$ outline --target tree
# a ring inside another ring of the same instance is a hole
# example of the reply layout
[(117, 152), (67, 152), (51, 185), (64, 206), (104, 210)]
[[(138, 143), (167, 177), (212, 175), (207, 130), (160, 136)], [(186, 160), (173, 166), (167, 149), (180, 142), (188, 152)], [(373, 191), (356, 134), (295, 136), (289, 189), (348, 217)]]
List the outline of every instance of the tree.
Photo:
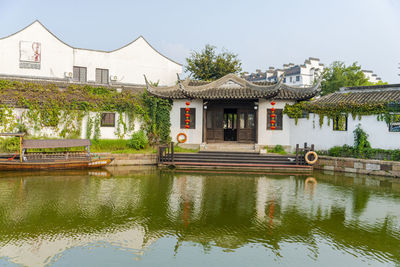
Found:
[(200, 52), (192, 51), (191, 56), (186, 59), (187, 65), (185, 68), (185, 72), (189, 72), (191, 76), (195, 79), (202, 80), (215, 80), (220, 78), (227, 74), (232, 73), (239, 73), (242, 69), (240, 60), (238, 59), (238, 55), (224, 50), (222, 53), (216, 54), (216, 47), (211, 45), (207, 44), (204, 49)]
[(336, 61), (331, 64), (331, 66), (325, 69), (323, 73), (323, 80), (321, 84), (321, 95), (326, 95), (333, 92), (338, 91), (341, 87), (360, 86), (364, 86), (377, 85), (388, 84), (385, 82), (379, 81), (376, 83), (370, 82), (361, 70), (361, 66), (355, 62), (349, 66), (345, 66), (344, 62)]

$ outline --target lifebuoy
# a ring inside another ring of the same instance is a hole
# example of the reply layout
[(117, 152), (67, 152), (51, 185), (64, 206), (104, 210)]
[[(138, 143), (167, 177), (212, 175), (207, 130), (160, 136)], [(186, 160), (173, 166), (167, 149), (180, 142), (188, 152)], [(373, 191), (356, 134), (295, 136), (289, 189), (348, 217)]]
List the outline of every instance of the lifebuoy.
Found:
[(311, 183), (315, 185), (316, 183), (317, 185), (317, 182), (315, 178), (313, 177), (310, 177), (306, 178), (305, 182), (306, 186), (308, 183)]
[[(180, 133), (177, 135), (177, 139), (178, 143), (185, 143), (187, 140), (187, 135), (184, 133)], [(183, 139), (180, 137), (183, 136)]]
[[(312, 151), (310, 151), (306, 153), (305, 156), (305, 160), (308, 164), (312, 165), (315, 164), (318, 159), (318, 154), (317, 156), (316, 152)], [(309, 159), (309, 156), (312, 155), (314, 156), (314, 159), (312, 160)]]

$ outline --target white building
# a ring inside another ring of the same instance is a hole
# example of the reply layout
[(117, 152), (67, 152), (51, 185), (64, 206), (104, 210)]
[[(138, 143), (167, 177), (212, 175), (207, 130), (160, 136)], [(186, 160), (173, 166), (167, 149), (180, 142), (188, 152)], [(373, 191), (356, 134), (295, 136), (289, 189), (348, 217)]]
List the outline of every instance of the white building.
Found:
[[(243, 77), (250, 81), (262, 81), (277, 82), (279, 78), (282, 74), (286, 74), (285, 75), (283, 82), (288, 85), (298, 86), (302, 87), (307, 86), (311, 86), (317, 78), (321, 75), (325, 68), (324, 64), (320, 63), (320, 59), (316, 58), (310, 57), (304, 61), (304, 64), (300, 65), (296, 65), (293, 63), (284, 64), (283, 68), (277, 69), (273, 67), (269, 67), (269, 69), (264, 72), (259, 69), (256, 70), (256, 73), (252, 73)], [(366, 78), (371, 82), (376, 83), (382, 80), (379, 77), (370, 70), (362, 70)]]
[[(316, 150), (325, 150), (334, 146), (353, 145), (354, 139), (353, 132), (359, 123), (368, 136), (372, 147), (387, 149), (398, 149), (400, 145), (400, 119), (389, 124), (377, 118), (379, 114), (360, 117), (343, 114), (332, 119), (325, 117), (321, 126), (318, 114), (312, 113), (297, 121), (282, 113), (285, 105), (311, 99), (319, 93), (319, 81), (315, 86), (301, 87), (289, 86), (281, 83), (251, 82), (231, 74), (212, 82), (196, 81), (191, 80), (179, 81), (177, 85), (169, 87), (154, 87), (147, 83), (147, 91), (156, 96), (173, 100), (173, 106), (170, 114), (171, 126), (171, 137), (174, 142), (186, 136), (187, 140), (183, 145), (207, 147), (216, 142), (222, 150), (231, 144), (247, 144), (254, 145), (252, 149), (257, 150), (265, 146), (272, 146), (281, 145), (291, 152), (297, 144), (315, 144)], [(329, 110), (339, 105), (349, 105), (361, 103), (382, 104), (392, 103), (400, 116), (400, 85), (382, 85), (378, 86), (344, 88), (338, 92), (314, 100), (309, 103), (325, 107)], [(186, 113), (189, 113), (189, 122), (186, 126)]]
[(60, 80), (78, 83), (123, 85), (144, 84), (143, 75), (147, 76), (149, 80), (155, 82), (159, 81), (159, 85), (172, 85), (176, 79), (176, 73), (182, 73), (182, 65), (171, 60), (158, 52), (141, 36), (121, 48), (110, 51), (105, 51), (77, 48), (71, 46), (63, 42), (42, 25), (38, 20), (16, 33), (0, 39), (0, 77), (12, 78), (12, 77), (53, 80)]
[(254, 73), (244, 76), (244, 78), (250, 81), (262, 81), (277, 82), (283, 73), (285, 76), (283, 83), (290, 85), (302, 87), (307, 86), (311, 86), (314, 82), (324, 70), (324, 64), (320, 63), (320, 59), (311, 57), (310, 57), (301, 65), (295, 65), (294, 63), (284, 64), (283, 68), (277, 69), (273, 67), (269, 67), (267, 71), (263, 72), (259, 69)]

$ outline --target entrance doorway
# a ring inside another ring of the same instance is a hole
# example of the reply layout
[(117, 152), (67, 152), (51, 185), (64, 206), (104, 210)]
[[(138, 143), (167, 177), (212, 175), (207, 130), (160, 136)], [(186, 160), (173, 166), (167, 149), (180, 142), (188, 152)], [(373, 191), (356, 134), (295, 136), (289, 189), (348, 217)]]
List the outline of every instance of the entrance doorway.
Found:
[(237, 109), (224, 109), (224, 141), (237, 141)]
[(254, 107), (254, 101), (210, 101), (207, 106), (204, 112), (204, 126), (203, 141), (209, 143), (215, 143), (229, 141), (244, 143), (254, 143), (257, 138), (257, 113)]

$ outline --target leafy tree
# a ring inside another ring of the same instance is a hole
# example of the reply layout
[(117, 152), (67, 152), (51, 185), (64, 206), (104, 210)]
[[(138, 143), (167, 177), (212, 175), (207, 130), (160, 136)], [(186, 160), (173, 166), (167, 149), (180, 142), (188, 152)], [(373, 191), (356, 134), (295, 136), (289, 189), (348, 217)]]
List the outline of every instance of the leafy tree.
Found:
[(185, 68), (185, 72), (189, 72), (191, 76), (195, 79), (202, 80), (215, 80), (220, 78), (227, 74), (232, 73), (238, 73), (242, 70), (240, 61), (237, 54), (234, 54), (225, 50), (218, 54), (216, 52), (216, 47), (211, 45), (207, 44), (204, 49), (200, 52), (192, 51), (191, 56), (186, 59), (187, 65)]
[(323, 73), (323, 80), (321, 84), (321, 95), (325, 95), (337, 91), (342, 87), (355, 86), (366, 86), (370, 85), (385, 84), (382, 82), (374, 83), (370, 82), (361, 70), (361, 66), (354, 62), (352, 65), (346, 66), (344, 62), (336, 61), (330, 65), (330, 67), (325, 69)]

